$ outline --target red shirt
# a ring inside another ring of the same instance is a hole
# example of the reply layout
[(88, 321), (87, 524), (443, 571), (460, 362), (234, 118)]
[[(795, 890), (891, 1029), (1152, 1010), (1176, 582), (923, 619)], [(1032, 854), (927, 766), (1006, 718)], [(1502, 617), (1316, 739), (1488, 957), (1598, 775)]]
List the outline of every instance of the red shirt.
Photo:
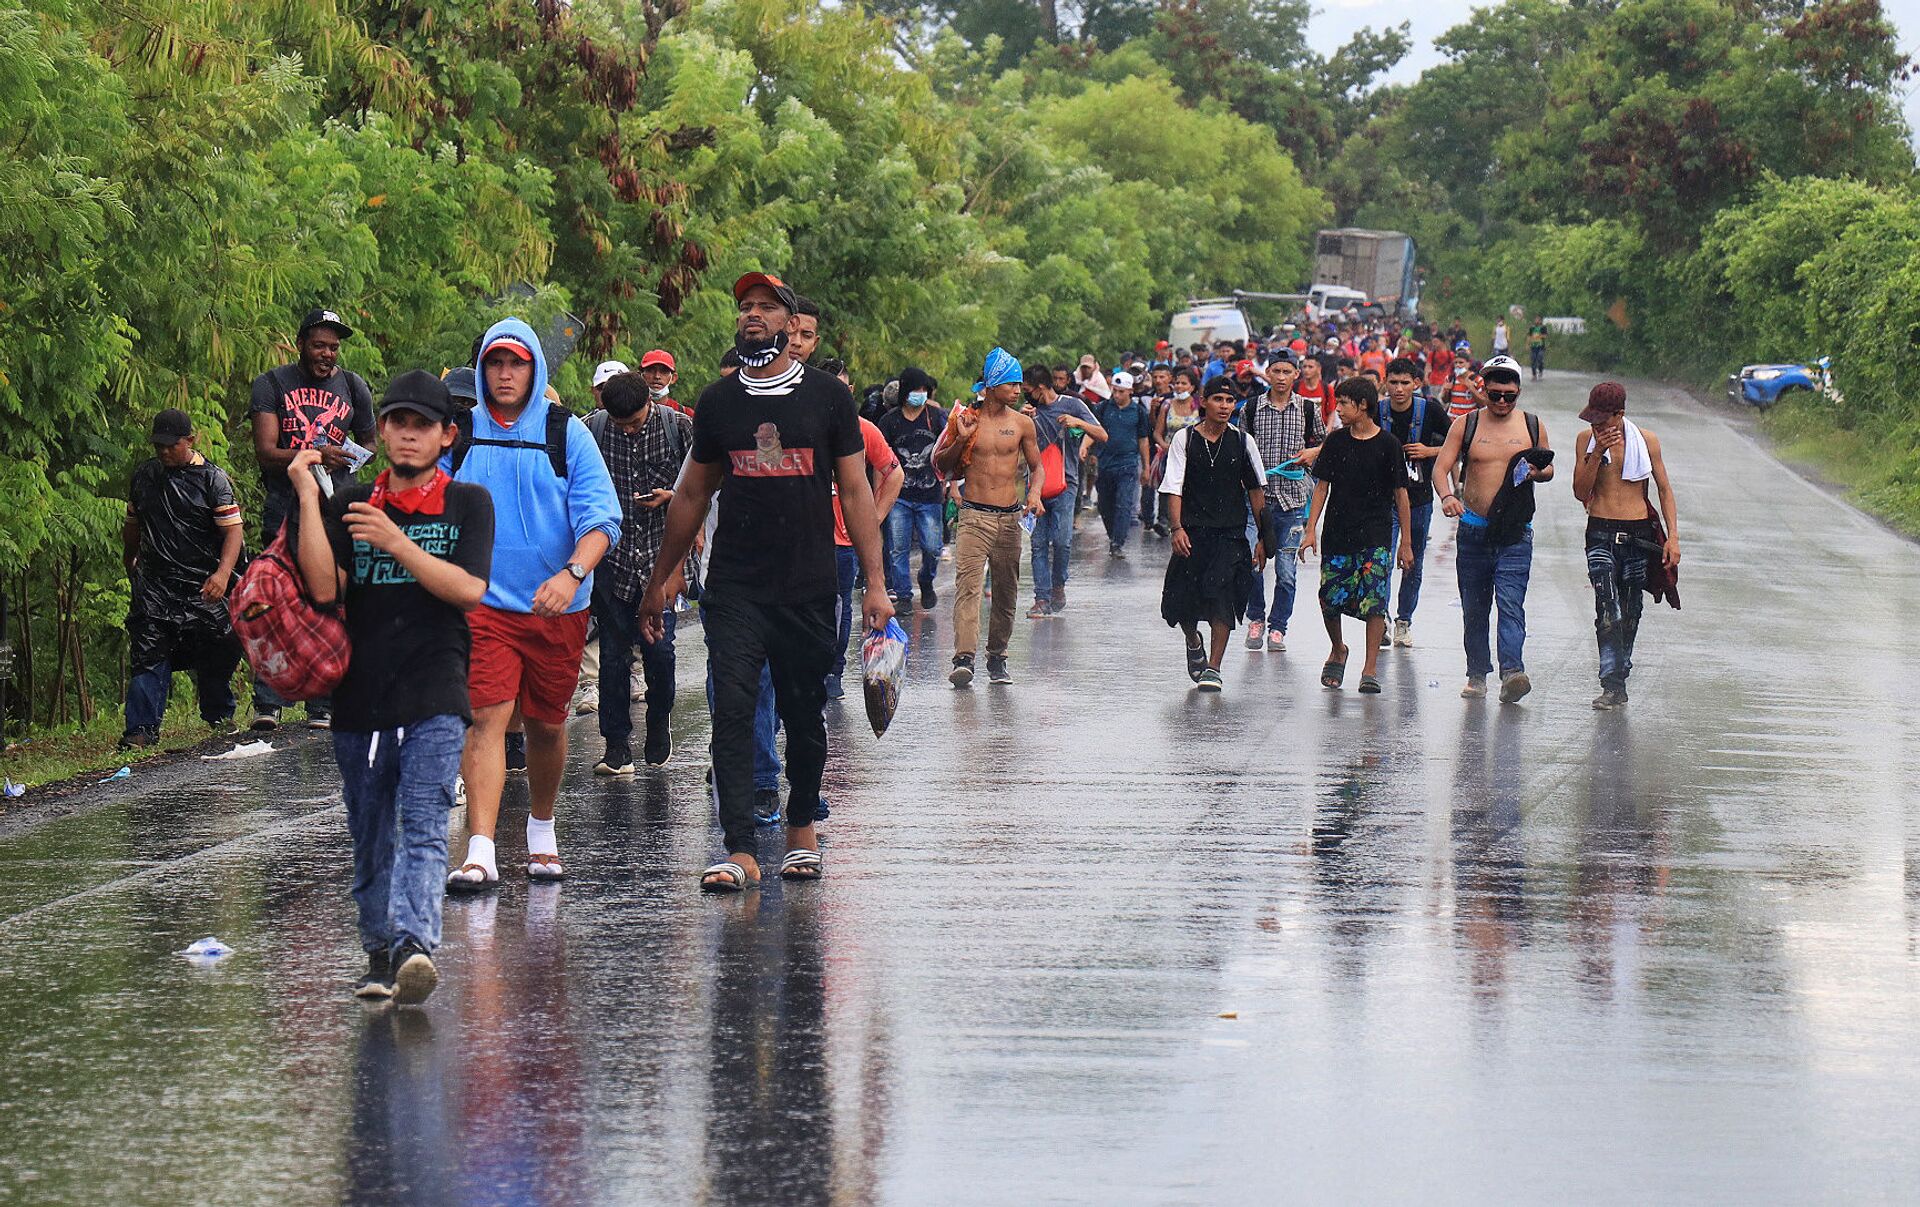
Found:
[[(865, 448), (865, 456), (869, 469), (870, 485), (875, 479), (883, 477), (898, 466), (897, 458), (888, 442), (873, 423), (863, 417), (859, 421)], [(833, 506), (836, 545), (849, 548), (852, 544), (844, 522), (836, 487), (834, 493)]]
[(1451, 382), (1454, 357), (1450, 351), (1443, 347), (1429, 353), (1428, 364), (1427, 381), (1430, 386), (1445, 387)]

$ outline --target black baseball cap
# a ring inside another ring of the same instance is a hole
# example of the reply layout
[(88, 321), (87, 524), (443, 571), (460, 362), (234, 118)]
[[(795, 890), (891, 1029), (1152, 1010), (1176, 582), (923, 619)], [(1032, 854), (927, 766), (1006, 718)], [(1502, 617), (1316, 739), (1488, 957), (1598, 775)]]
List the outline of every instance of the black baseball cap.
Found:
[(158, 447), (169, 447), (193, 434), (192, 421), (185, 411), (175, 408), (168, 408), (157, 413), (153, 421), (149, 442)]
[(316, 309), (309, 312), (303, 320), (298, 330), (297, 337), (303, 337), (311, 329), (318, 326), (327, 326), (333, 328), (342, 340), (351, 339), (353, 332), (336, 311), (328, 309)]
[(475, 373), (472, 367), (463, 365), (452, 368), (441, 379), (449, 395), (456, 400), (463, 400), (470, 405), (478, 401)]
[(443, 425), (452, 421), (457, 410), (445, 383), (433, 373), (422, 370), (413, 370), (401, 374), (390, 381), (381, 399), (379, 415), (384, 416), (394, 410), (404, 409), (413, 411)]

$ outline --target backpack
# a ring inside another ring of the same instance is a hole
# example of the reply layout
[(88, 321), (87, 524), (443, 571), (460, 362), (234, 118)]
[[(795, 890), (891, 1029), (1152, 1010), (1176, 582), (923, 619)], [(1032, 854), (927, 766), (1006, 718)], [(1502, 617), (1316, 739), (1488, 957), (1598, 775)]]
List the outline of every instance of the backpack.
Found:
[[(1530, 482), (1524, 491), (1509, 491), (1504, 483), (1487, 515), (1489, 542), (1497, 546), (1510, 545), (1520, 540), (1537, 509)], [(1470, 460), (1481, 412), (1477, 410), (1467, 417), (1462, 442), (1462, 467)], [(1540, 440), (1540, 420), (1533, 413), (1523, 412), (1530, 440), (1530, 448), (1537, 448)]]
[(311, 600), (287, 542), (285, 525), (266, 549), (256, 556), (228, 600), (233, 629), (255, 674), (286, 702), (297, 702), (330, 695), (345, 677), (352, 648), (339, 604), (320, 606)]
[[(681, 426), (670, 414), (665, 414), (664, 419), (669, 454), (672, 460), (679, 462), (684, 459), (684, 437)], [(610, 413), (603, 409), (597, 409), (583, 420), (590, 433), (604, 449), (604, 434), (611, 420)]]
[[(1412, 411), (1409, 433), (1410, 443), (1419, 443), (1424, 430), (1425, 414), (1429, 400), (1424, 389), (1415, 391), (1412, 401)], [(1391, 401), (1382, 396), (1378, 404), (1378, 423), (1382, 430), (1390, 431)]]
[(471, 448), (481, 446), (541, 450), (545, 452), (556, 476), (563, 479), (568, 476), (567, 459), (567, 422), (573, 416), (564, 407), (548, 404), (544, 443), (513, 439), (475, 438), (472, 411), (462, 411), (455, 419), (457, 433), (451, 452), (452, 472), (457, 475)]

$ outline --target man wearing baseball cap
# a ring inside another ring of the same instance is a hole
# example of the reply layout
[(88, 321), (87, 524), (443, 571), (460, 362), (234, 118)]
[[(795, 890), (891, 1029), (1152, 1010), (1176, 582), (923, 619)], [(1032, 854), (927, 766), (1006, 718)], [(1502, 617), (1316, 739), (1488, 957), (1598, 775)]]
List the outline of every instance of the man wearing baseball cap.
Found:
[[(300, 450), (319, 449), (319, 463), (334, 476), (336, 490), (352, 480), (349, 440), (368, 446), (374, 439), (373, 395), (363, 378), (340, 367), (341, 346), (354, 333), (337, 311), (321, 308), (306, 314), (296, 335), (297, 360), (260, 374), (252, 383), (249, 409), (256, 456), (264, 486), (259, 538), (263, 546), (271, 542), (294, 505), (294, 493), (287, 469)], [(269, 730), (277, 726), (284, 702), (263, 682), (255, 680), (253, 729)], [(306, 705), (311, 726), (326, 729), (331, 706), (327, 698), (315, 698)]]
[(594, 401), (594, 409), (602, 409), (601, 391), (606, 382), (615, 376), (630, 371), (624, 362), (617, 360), (606, 360), (597, 365), (591, 377), (591, 391)]
[(1521, 368), (1512, 358), (1499, 355), (1482, 366), (1481, 408), (1450, 428), (1431, 475), (1446, 515), (1458, 518), (1456, 568), (1463, 612), (1467, 681), (1461, 693), (1464, 698), (1483, 698), (1487, 692), (1486, 677), (1494, 668), (1489, 647), (1490, 614), (1497, 608), (1500, 702), (1513, 704), (1530, 692), (1531, 683), (1524, 666), (1525, 600), (1531, 572), (1533, 485), (1553, 479), (1554, 467), (1546, 430), (1538, 417), (1520, 410)]
[(1096, 405), (1094, 415), (1109, 437), (1100, 449), (1096, 481), (1099, 513), (1108, 535), (1111, 558), (1124, 557), (1126, 544), (1139, 513), (1138, 503), (1142, 466), (1146, 463), (1152, 418), (1148, 407), (1135, 399), (1136, 378), (1129, 372), (1117, 372), (1110, 381), (1111, 398)]
[(642, 637), (655, 642), (664, 636), (664, 614), (684, 561), (717, 493), (722, 500), (702, 597), (702, 621), (713, 679), (713, 768), (727, 857), (700, 874), (704, 892), (742, 892), (760, 883), (754, 796), (754, 723), (764, 667), (771, 674), (776, 708), (787, 732), (786, 769), (790, 785), (783, 880), (817, 880), (825, 873), (814, 826), (828, 747), (823, 712), (834, 650), (837, 567), (833, 529), (835, 491), (867, 583), (863, 612), (867, 628), (883, 628), (892, 617), (865, 445), (852, 392), (839, 379), (795, 360), (788, 342), (797, 304), (792, 290), (771, 274), (753, 271), (735, 281), (737, 373), (708, 385), (696, 403), (691, 450), (668, 511), (666, 532), (640, 608)]
[(677, 383), (677, 364), (671, 353), (663, 349), (656, 348), (646, 353), (640, 360), (639, 373), (646, 384), (651, 401), (671, 410), (690, 415), (690, 410), (671, 398), (672, 387)]
[(439, 461), (455, 440), (457, 407), (441, 379), (418, 369), (395, 376), (381, 398), (378, 431), (390, 465), (372, 484), (349, 483), (326, 501), (308, 467), (321, 463), (317, 449), (299, 451), (290, 468), (298, 508), (288, 531), (303, 580), (316, 603), (343, 602), (352, 647), (347, 672), (336, 690), (333, 739), (353, 848), (353, 892), (368, 968), (353, 990), (360, 997), (417, 1005), (438, 982), (432, 955), (440, 940), (448, 823), (461, 756), (473, 714), (469, 692), (470, 631), (468, 619), (487, 591), (494, 545), (494, 504), (486, 488), (452, 480)]
[(123, 561), (130, 578), (130, 602), (127, 619), (130, 676), (121, 749), (147, 747), (157, 740), (176, 668), (194, 674), (201, 716), (210, 726), (225, 727), (236, 709), (230, 681), (242, 655), (225, 600), (243, 545), (242, 519), (230, 479), (196, 450), (192, 422), (184, 411), (167, 408), (154, 417), (150, 439), (155, 455), (137, 467), (132, 476), (123, 533)]

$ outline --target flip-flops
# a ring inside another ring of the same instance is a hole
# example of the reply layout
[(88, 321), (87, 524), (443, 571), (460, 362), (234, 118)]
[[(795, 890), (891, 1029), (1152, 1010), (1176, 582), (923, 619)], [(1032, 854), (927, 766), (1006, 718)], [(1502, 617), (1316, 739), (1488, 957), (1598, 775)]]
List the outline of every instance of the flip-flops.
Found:
[(1380, 681), (1375, 675), (1362, 675), (1358, 687), (1359, 694), (1380, 694), (1383, 688)]
[(1320, 682), (1323, 687), (1334, 689), (1340, 688), (1343, 684), (1346, 665), (1344, 660), (1340, 661), (1328, 660), (1323, 666), (1320, 676)]
[[(701, 873), (700, 890), (707, 893), (739, 893), (759, 885), (759, 879), (749, 877), (742, 866), (730, 860), (726, 860), (709, 867)], [(719, 880), (709, 879), (716, 876), (724, 878)]]
[(565, 879), (566, 872), (557, 854), (545, 854), (529, 853), (527, 861), (526, 873), (530, 881), (542, 883), (559, 881)]
[(474, 863), (467, 863), (447, 875), (446, 891), (450, 893), (479, 893), (496, 888), (499, 883), (497, 874), (490, 874), (484, 866)]
[(780, 874), (782, 879), (791, 881), (818, 880), (824, 875), (824, 865), (819, 851), (808, 849), (796, 849), (787, 853), (782, 863)]

